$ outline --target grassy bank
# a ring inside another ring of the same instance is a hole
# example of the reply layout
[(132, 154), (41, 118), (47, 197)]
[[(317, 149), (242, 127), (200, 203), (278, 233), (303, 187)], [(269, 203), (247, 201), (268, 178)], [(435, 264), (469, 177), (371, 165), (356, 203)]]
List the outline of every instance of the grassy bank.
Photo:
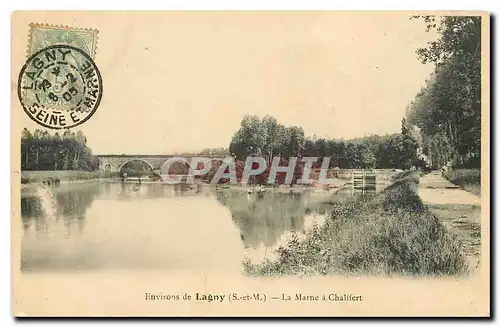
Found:
[(323, 226), (313, 228), (304, 239), (300, 239), (295, 235), (284, 245), (277, 249), (279, 259), (256, 264), (246, 261), (245, 266), (246, 274), (262, 276), (305, 274), (350, 275), (453, 275), (465, 272), (466, 264), (455, 239), (450, 236), (436, 218), (422, 203), (416, 192), (419, 176), (417, 172), (406, 172), (399, 175), (395, 183), (376, 196), (354, 199), (347, 203), (338, 204), (333, 210)]
[(480, 169), (456, 169), (449, 172), (444, 176), (451, 182), (476, 195), (481, 196), (481, 174)]
[(93, 179), (100, 178), (107, 178), (118, 177), (118, 173), (112, 173), (100, 171), (64, 171), (22, 171), (21, 178), (21, 184), (36, 183), (57, 183), (63, 181), (72, 181)]

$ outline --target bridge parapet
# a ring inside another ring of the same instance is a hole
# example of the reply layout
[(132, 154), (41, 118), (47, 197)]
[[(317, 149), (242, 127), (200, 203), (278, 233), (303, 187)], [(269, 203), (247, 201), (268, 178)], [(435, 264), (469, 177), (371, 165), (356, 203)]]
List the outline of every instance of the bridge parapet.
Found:
[(146, 162), (152, 169), (154, 171), (160, 171), (161, 167), (169, 159), (175, 157), (180, 157), (184, 158), (189, 161), (194, 157), (206, 157), (216, 159), (220, 157), (220, 156), (191, 155), (187, 156), (181, 155), (97, 155), (99, 162), (99, 170), (103, 171), (114, 172), (119, 172), (122, 167), (127, 163), (131, 161), (138, 160)]

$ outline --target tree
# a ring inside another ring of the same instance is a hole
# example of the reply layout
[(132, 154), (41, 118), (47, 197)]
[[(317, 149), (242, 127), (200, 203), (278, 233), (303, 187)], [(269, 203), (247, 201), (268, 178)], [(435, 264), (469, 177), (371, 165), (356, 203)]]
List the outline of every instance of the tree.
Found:
[(372, 152), (367, 144), (363, 143), (360, 144), (355, 146), (355, 148), (358, 153), (358, 158), (359, 162), (357, 164), (355, 168), (359, 168), (368, 169), (375, 168), (376, 160), (376, 159)]
[(232, 137), (229, 148), (230, 152), (240, 159), (245, 158), (250, 155), (260, 155), (266, 157), (268, 163), (272, 162), (272, 156), (281, 155), (285, 157), (289, 157), (293, 155), (297, 155), (304, 147), (305, 138), (303, 129), (297, 126), (287, 127), (279, 124), (276, 119), (270, 116), (266, 116), (262, 119), (253, 115), (246, 115), (241, 122), (240, 128)]
[(21, 139), (24, 140), (29, 140), (33, 138), (33, 136), (30, 131), (26, 128), (25, 127), (22, 131), (21, 135)]
[[(243, 160), (250, 155), (257, 155), (265, 157), (269, 165), (271, 157), (278, 156), (287, 159), (294, 156), (320, 157), (312, 168), (319, 168), (322, 164), (322, 158), (330, 157), (329, 167), (352, 168), (362, 169), (379, 167), (384, 168), (409, 168), (415, 159), (418, 144), (413, 135), (413, 130), (406, 120), (402, 120), (401, 133), (383, 136), (374, 135), (348, 140), (338, 140), (313, 137), (305, 137), (303, 129), (297, 126), (286, 127), (278, 123), (276, 119), (266, 115), (262, 120), (255, 116), (243, 119), (239, 130), (233, 135), (229, 148), (238, 160)], [(253, 135), (260, 132), (260, 135)]]
[(282, 137), (283, 130), (280, 126), (275, 118), (268, 115), (262, 118), (262, 123), (264, 131), (265, 130), (264, 134), (265, 138), (264, 143), (264, 153), (266, 157), (266, 161), (269, 166), (272, 161), (273, 154), (281, 148)]
[(427, 30), (436, 29), (439, 36), (437, 40), (429, 43), (428, 46), (417, 50), (417, 54), (423, 63), (429, 63), (435, 66), (434, 73), (409, 107), (407, 115), (409, 123), (417, 125), (421, 129), (423, 148), (426, 154), (432, 158), (433, 166), (440, 166), (450, 159), (458, 166), (464, 165), (467, 161), (474, 160), (479, 163), (480, 153), (481, 127), (481, 16), (448, 16), (444, 17), (426, 16), (416, 18), (423, 18), (427, 25)]
[(82, 146), (86, 144), (87, 140), (82, 131), (78, 131), (76, 134), (75, 140), (82, 145)]
[(22, 170), (67, 170), (71, 169), (76, 170), (94, 170), (98, 168), (98, 161), (97, 157), (93, 156), (90, 148), (86, 145), (87, 139), (81, 131), (76, 134), (72, 133), (68, 130), (65, 131), (62, 138), (57, 132), (52, 136), (48, 131), (36, 129), (32, 135), (27, 129), (24, 129), (21, 136), (21, 166)]
[(240, 128), (233, 137), (231, 141), (230, 148), (231, 153), (233, 153), (239, 158), (243, 158), (256, 152), (261, 152), (265, 145), (265, 141), (267, 137), (265, 134), (265, 130), (258, 116), (252, 115), (245, 115), (241, 122)]
[(284, 133), (285, 134), (284, 138), (286, 146), (284, 148), (284, 155), (287, 159), (292, 156), (298, 156), (304, 148), (305, 140), (304, 132), (302, 128), (297, 126), (293, 126), (288, 128), (285, 128)]
[(402, 141), (400, 162), (401, 168), (405, 169), (409, 169), (417, 159), (417, 151), (418, 145), (416, 140), (412, 136), (408, 125), (405, 118), (403, 118), (401, 124), (401, 143)]
[(71, 138), (71, 133), (70, 129), (65, 129), (65, 131), (63, 133), (63, 139), (68, 140), (72, 139)]

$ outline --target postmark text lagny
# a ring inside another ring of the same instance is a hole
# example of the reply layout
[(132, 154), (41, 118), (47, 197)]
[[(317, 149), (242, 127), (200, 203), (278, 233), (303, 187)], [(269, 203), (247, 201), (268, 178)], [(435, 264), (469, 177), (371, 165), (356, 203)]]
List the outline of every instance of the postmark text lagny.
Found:
[(70, 128), (81, 124), (90, 118), (99, 106), (102, 94), (102, 80), (98, 68), (90, 57), (82, 50), (71, 46), (63, 45), (54, 45), (41, 50), (30, 57), (20, 72), (18, 87), (18, 95), (24, 110), (29, 117), (42, 126), (54, 129)]

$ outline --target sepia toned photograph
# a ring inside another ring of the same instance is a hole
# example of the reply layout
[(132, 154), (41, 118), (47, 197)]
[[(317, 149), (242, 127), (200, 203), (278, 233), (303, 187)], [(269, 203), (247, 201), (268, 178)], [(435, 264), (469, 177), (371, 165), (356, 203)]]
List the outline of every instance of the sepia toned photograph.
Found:
[(14, 316), (154, 316), (158, 317), (245, 316), (317, 316), (348, 317), (371, 316), (490, 316), (490, 254), (490, 137), (489, 16), (486, 12), (184, 11), (67, 11), (19, 11), (12, 14), (12, 254), (13, 312)]

